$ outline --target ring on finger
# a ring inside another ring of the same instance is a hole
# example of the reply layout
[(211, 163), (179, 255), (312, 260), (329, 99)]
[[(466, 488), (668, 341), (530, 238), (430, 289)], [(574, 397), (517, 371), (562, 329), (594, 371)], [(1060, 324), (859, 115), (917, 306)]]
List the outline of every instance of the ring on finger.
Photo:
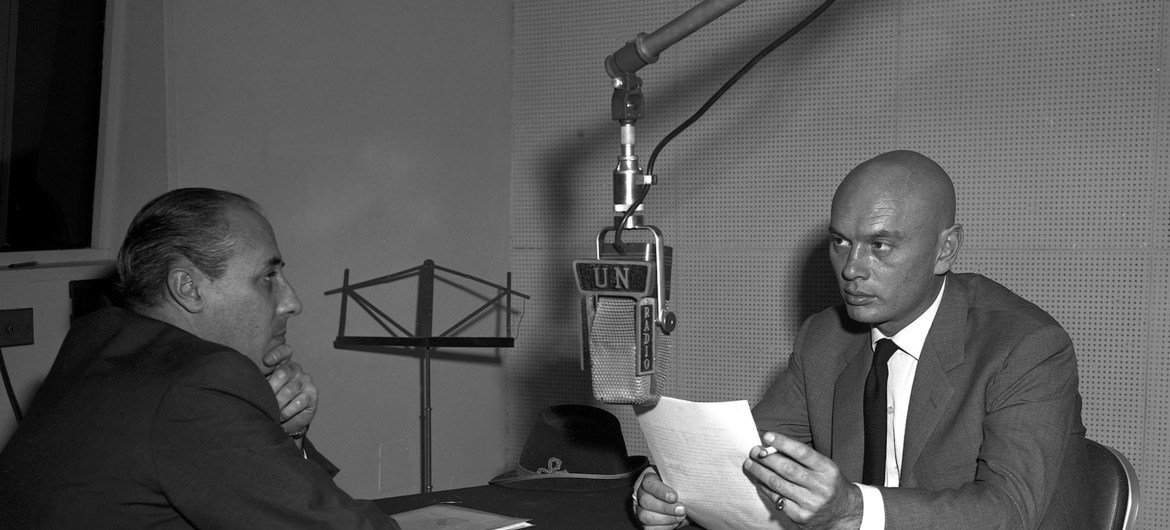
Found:
[(779, 496), (781, 497), (778, 497), (775, 503), (776, 509), (780, 511), (783, 511), (785, 506), (786, 500), (783, 496)]

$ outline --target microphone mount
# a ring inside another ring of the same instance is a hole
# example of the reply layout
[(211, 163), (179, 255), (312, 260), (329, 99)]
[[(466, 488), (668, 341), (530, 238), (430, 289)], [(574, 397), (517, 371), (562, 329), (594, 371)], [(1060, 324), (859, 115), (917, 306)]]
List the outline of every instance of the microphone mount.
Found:
[(643, 117), (642, 108), (643, 101), (642, 80), (635, 74), (638, 70), (657, 61), (660, 53), (738, 5), (745, 0), (704, 0), (650, 34), (640, 33), (604, 60), (605, 68), (612, 81), (614, 90), (611, 100), (611, 118), (621, 125), (621, 154), (613, 175), (614, 217), (614, 249), (619, 253), (625, 253), (621, 239), (622, 230), (642, 227), (644, 207), (642, 203), (651, 185), (656, 183), (654, 175), (643, 173), (634, 152), (635, 122)]
[[(641, 33), (605, 59), (605, 69), (611, 78), (614, 91), (611, 98), (611, 118), (619, 123), (621, 152), (613, 176), (614, 223), (612, 228), (603, 229), (597, 239), (597, 257), (600, 261), (604, 255), (621, 260), (638, 259), (655, 261), (650, 276), (654, 278), (656, 303), (655, 323), (667, 334), (673, 331), (676, 322), (675, 315), (666, 309), (665, 300), (669, 298), (670, 247), (665, 246), (661, 232), (656, 227), (644, 224), (644, 198), (656, 180), (654, 176), (643, 172), (635, 152), (635, 123), (643, 117), (642, 108), (643, 100), (642, 81), (635, 73), (646, 65), (656, 62), (661, 52), (738, 5), (745, 0), (705, 0), (650, 34)], [(635, 245), (628, 250), (621, 240), (622, 230), (646, 230), (653, 236), (653, 245)], [(603, 245), (605, 234), (612, 230), (615, 237), (611, 245)], [(641, 249), (643, 256), (637, 256)]]

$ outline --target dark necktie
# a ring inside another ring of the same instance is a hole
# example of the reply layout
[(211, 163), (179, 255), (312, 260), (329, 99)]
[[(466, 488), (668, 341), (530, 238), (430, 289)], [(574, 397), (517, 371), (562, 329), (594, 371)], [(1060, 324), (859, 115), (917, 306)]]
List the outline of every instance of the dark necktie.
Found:
[(861, 482), (868, 485), (883, 486), (885, 477), (887, 408), (887, 387), (888, 371), (887, 362), (898, 349), (895, 343), (886, 337), (877, 342), (870, 371), (865, 382), (864, 395), (864, 426), (865, 432), (863, 477)]

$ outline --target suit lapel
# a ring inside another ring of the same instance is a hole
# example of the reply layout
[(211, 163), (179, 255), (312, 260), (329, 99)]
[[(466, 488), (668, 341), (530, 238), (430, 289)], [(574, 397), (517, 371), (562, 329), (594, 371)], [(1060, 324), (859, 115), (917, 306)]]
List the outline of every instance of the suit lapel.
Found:
[(870, 337), (869, 333), (859, 334), (855, 345), (847, 355), (846, 364), (836, 381), (834, 391), (832, 431), (832, 454), (828, 455), (835, 461), (847, 480), (860, 482), (862, 474), (864, 447), (863, 399), (865, 382), (872, 359), (872, 352), (869, 343)]
[(950, 274), (941, 304), (928, 334), (916, 371), (908, 410), (904, 436), (900, 481), (903, 486), (907, 486), (916, 463), (954, 392), (947, 373), (964, 362), (965, 354), (964, 342), (968, 295), (966, 285)]

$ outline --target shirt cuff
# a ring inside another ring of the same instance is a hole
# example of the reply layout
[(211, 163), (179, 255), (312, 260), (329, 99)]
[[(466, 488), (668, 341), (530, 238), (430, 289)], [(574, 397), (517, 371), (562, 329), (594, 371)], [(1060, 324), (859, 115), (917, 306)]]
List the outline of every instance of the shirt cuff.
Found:
[(884, 503), (879, 489), (870, 485), (856, 484), (862, 493), (863, 507), (862, 522), (860, 526), (860, 530), (882, 530), (885, 526), (885, 516)]
[(653, 466), (647, 466), (641, 473), (636, 480), (633, 486), (631, 493), (634, 513), (637, 513), (638, 505), (638, 491), (644, 478), (648, 474), (657, 474), (657, 469)]
[[(646, 467), (640, 474), (636, 480), (631, 495), (633, 508), (633, 512), (636, 516), (639, 508), (638, 503), (638, 491), (644, 478), (650, 474), (658, 474), (655, 466), (651, 465)], [(682, 521), (673, 528), (677, 528), (689, 524), (689, 516), (684, 518)]]

